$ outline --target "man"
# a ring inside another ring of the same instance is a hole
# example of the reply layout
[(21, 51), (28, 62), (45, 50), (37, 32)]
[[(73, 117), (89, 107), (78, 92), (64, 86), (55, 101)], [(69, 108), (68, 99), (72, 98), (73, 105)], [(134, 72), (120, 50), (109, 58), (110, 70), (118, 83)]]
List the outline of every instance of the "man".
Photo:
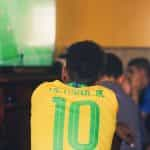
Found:
[(140, 100), (140, 94), (143, 89), (148, 85), (149, 81), (150, 69), (150, 65), (148, 60), (144, 58), (136, 58), (129, 61), (127, 70), (129, 78), (131, 85), (131, 95), (133, 99), (135, 102), (135, 103), (139, 104)]
[(65, 84), (59, 81), (51, 82), (47, 82), (40, 85), (34, 92), (32, 96), (31, 123), (31, 150), (95, 150), (110, 150), (116, 126), (116, 116), (118, 109), (118, 104), (114, 93), (110, 90), (101, 86), (95, 86), (94, 84), (100, 76), (103, 76), (104, 68), (104, 53), (101, 47), (99, 47), (96, 43), (88, 41), (82, 41), (84, 42), (79, 42), (72, 45), (68, 48), (68, 52), (66, 58), (66, 66), (63, 70), (66, 76), (67, 83)]
[(138, 108), (137, 106), (129, 96), (125, 94), (125, 93), (121, 87), (121, 85), (124, 81), (123, 70), (123, 66), (121, 61), (116, 55), (109, 53), (107, 55), (107, 60), (105, 74), (103, 80), (100, 80), (100, 83), (104, 86), (111, 89), (116, 93), (119, 104), (118, 120), (117, 121), (128, 125), (129, 129), (135, 134), (135, 144), (133, 149), (132, 145), (127, 144), (124, 142), (122, 142), (121, 146), (121, 150), (131, 150), (135, 149), (136, 150), (142, 150), (141, 143), (140, 127), (139, 124), (140, 122)]
[[(143, 142), (144, 143), (145, 143), (149, 142), (150, 136), (150, 134), (148, 126), (149, 118), (148, 111), (150, 111), (149, 107), (150, 105), (149, 101), (150, 99), (150, 95), (149, 93), (150, 87), (148, 87), (150, 74), (150, 65), (149, 60), (148, 60), (145, 58), (135, 58), (129, 61), (127, 70), (131, 86), (131, 94), (132, 98), (139, 107), (142, 115), (143, 120), (142, 120)], [(146, 87), (148, 88), (146, 89), (145, 89)]]

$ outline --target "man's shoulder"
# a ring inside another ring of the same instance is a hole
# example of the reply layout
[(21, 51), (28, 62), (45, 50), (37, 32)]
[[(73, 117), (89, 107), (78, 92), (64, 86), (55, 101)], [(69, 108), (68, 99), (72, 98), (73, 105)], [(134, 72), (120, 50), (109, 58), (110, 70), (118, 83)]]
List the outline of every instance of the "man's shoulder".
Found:
[(54, 86), (54, 87), (57, 86), (62, 86), (64, 84), (60, 82), (62, 81), (56, 80), (54, 81), (50, 81), (52, 82), (46, 81), (37, 86), (38, 87), (34, 90), (42, 89), (42, 88)]
[(39, 85), (38, 85), (34, 91), (39, 91), (37, 90), (42, 89), (48, 86), (51, 86), (53, 82), (50, 82), (46, 81), (44, 82)]
[(118, 101), (116, 95), (116, 94), (112, 89), (102, 85), (98, 85), (97, 87), (99, 87), (96, 89), (102, 90), (104, 94), (104, 98), (107, 99), (109, 99), (109, 103), (112, 103), (113, 106), (116, 106), (115, 109), (116, 110), (118, 111)]
[(111, 89), (112, 90), (113, 90), (116, 95), (118, 101), (121, 107), (122, 105), (124, 108), (125, 105), (129, 105), (127, 106), (131, 105), (131, 106), (135, 105), (131, 97), (127, 95), (119, 85), (115, 83), (109, 82), (103, 82), (102, 85), (106, 87)]
[(115, 93), (118, 98), (121, 97), (127, 99), (129, 99), (129, 97), (122, 89), (117, 83), (109, 82), (102, 82), (102, 85), (106, 87), (111, 89), (111, 90), (115, 92)]
[(102, 82), (101, 85), (103, 85), (103, 86), (108, 88), (114, 91), (115, 92), (122, 92), (122, 91), (121, 87), (117, 84), (113, 82), (107, 82), (109, 81), (105, 82)]
[(38, 95), (42, 93), (48, 89), (48, 88), (52, 88), (51, 87), (56, 85), (57, 83), (57, 81), (54, 81), (50, 82), (46, 81), (37, 86), (33, 92), (32, 97), (36, 95)]
[(99, 84), (98, 83), (97, 88), (99, 88), (107, 92), (114, 93), (113, 89), (109, 88), (109, 86), (105, 85), (105, 82), (104, 84), (102, 83), (103, 84)]

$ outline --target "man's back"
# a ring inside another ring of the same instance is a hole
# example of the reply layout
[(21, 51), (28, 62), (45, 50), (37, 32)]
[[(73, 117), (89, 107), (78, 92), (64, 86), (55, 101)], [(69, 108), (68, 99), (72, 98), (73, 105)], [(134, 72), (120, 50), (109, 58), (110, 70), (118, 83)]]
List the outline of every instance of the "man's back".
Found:
[(112, 91), (100, 86), (91, 86), (87, 87), (75, 88), (71, 86), (66, 85), (58, 81), (53, 82), (48, 82), (43, 84), (36, 89), (32, 97), (31, 122), (31, 150), (84, 150), (110, 150), (116, 124), (116, 117), (118, 106), (115, 95)]
[(118, 119), (119, 123), (120, 122), (126, 123), (133, 132), (135, 135), (135, 149), (134, 148), (130, 148), (129, 145), (128, 145), (124, 143), (121, 145), (121, 150), (139, 150), (143, 149), (141, 147), (141, 141), (140, 124), (140, 118), (139, 114), (138, 107), (132, 100), (129, 96), (127, 96), (121, 88), (120, 86), (115, 83), (111, 82), (103, 82), (102, 85), (113, 90), (116, 93), (119, 104)]

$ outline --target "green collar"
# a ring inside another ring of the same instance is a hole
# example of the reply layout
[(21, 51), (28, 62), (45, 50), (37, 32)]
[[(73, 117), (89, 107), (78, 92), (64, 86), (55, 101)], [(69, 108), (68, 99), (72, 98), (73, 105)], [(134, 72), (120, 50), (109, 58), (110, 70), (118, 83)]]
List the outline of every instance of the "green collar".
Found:
[(80, 88), (85, 87), (87, 85), (80, 83), (75, 82), (71, 82), (69, 83), (68, 84), (68, 85), (73, 87)]

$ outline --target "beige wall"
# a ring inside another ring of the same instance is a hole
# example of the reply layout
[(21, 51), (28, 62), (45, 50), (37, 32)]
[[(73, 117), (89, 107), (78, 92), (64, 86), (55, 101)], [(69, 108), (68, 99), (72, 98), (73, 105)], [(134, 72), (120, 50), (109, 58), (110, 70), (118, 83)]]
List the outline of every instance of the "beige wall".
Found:
[(150, 47), (150, 0), (143, 0), (145, 1), (139, 0), (57, 0), (57, 29), (56, 42), (56, 46), (60, 51), (60, 49), (77, 40), (82, 40), (89, 39), (94, 40), (98, 42), (104, 46), (119, 46), (136, 47), (140, 46), (145, 47)]
[(108, 52), (111, 52), (119, 56), (123, 62), (125, 66), (127, 64), (130, 59), (138, 57), (142, 57), (146, 58), (150, 60), (150, 48), (144, 48), (140, 47), (142, 48), (106, 48), (107, 53)]

